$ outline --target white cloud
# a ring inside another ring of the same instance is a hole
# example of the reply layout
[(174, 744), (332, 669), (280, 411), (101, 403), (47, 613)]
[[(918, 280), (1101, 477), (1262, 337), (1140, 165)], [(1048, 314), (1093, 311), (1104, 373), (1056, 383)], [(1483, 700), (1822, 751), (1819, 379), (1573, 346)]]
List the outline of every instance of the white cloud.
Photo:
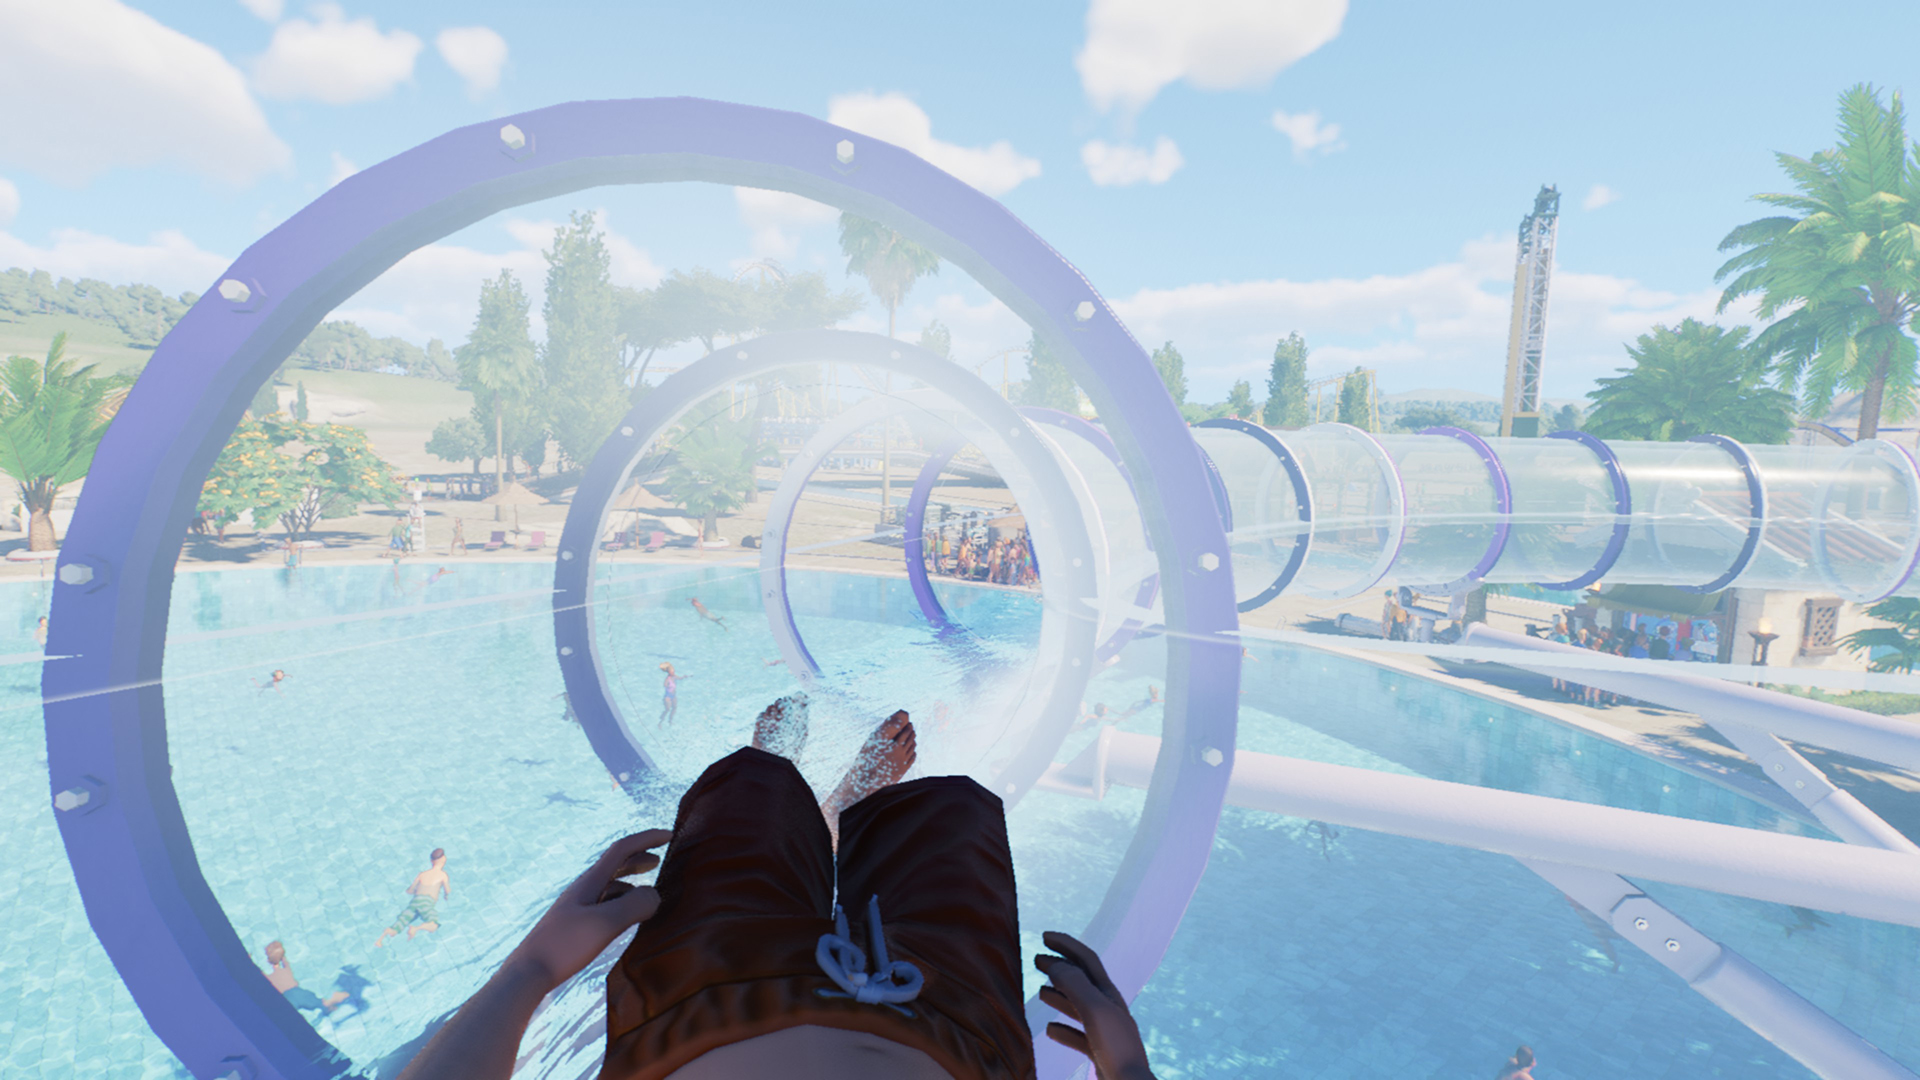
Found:
[(13, 102), (0, 146), (0, 164), (10, 164), (68, 183), (79, 184), (110, 168), (173, 163), (224, 181), (242, 183), (289, 164), (291, 151), (272, 131), (240, 72), (214, 49), (114, 0), (61, 0), (57, 3), (0, 2), (0, 100)]
[(501, 35), (486, 26), (446, 28), (435, 39), (436, 49), (444, 61), (464, 80), (469, 96), (476, 99), (498, 87), (502, 70), (508, 58), (508, 45)]
[[(1310, 373), (1316, 378), (1359, 366), (1376, 367), (1387, 391), (1441, 386), (1498, 394), (1503, 381), (1513, 268), (1512, 240), (1487, 238), (1464, 245), (1458, 259), (1403, 274), (1304, 281), (1280, 279), (1196, 284), (1164, 289), (1144, 289), (1114, 305), (1137, 338), (1151, 344), (1173, 339), (1185, 356), (1196, 396), (1207, 401), (1223, 397), (1231, 380), (1263, 378), (1276, 340), (1297, 329), (1311, 344)], [(1677, 293), (1647, 288), (1630, 279), (1557, 269), (1551, 286), (1544, 380), (1549, 397), (1576, 396), (1627, 362), (1623, 346), (1656, 323), (1671, 323), (1688, 316), (1712, 320), (1717, 290)]]
[(1582, 208), (1589, 211), (1598, 209), (1619, 200), (1620, 196), (1618, 192), (1604, 184), (1594, 184), (1584, 198), (1582, 202)]
[(750, 247), (754, 259), (790, 259), (797, 253), (799, 243), (798, 228), (821, 225), (837, 220), (839, 213), (837, 209), (791, 193), (747, 187), (734, 187), (733, 192), (740, 221), (753, 230)]
[(241, 5), (257, 17), (269, 23), (277, 23), (283, 12), (283, 0), (240, 0)]
[(1166, 136), (1159, 136), (1151, 151), (1126, 144), (1109, 144), (1097, 139), (1084, 143), (1081, 152), (1081, 159), (1094, 183), (1101, 186), (1128, 186), (1144, 181), (1156, 185), (1166, 182), (1184, 163), (1184, 159), (1174, 142)]
[(205, 291), (231, 261), (229, 257), (204, 251), (178, 231), (169, 230), (153, 233), (146, 244), (134, 244), (76, 229), (55, 229), (49, 245), (37, 246), (7, 232), (0, 232), (0, 268), (44, 269), (56, 278), (93, 278), (115, 284), (142, 283), (152, 284), (171, 296), (187, 290)]
[(932, 136), (930, 119), (925, 111), (903, 94), (862, 92), (830, 98), (828, 122), (892, 143), (920, 157), (989, 195), (999, 196), (1041, 173), (1041, 163), (1018, 153), (1007, 141), (1001, 140), (985, 147), (967, 147), (937, 140)]
[(1316, 151), (1323, 154), (1336, 152), (1346, 147), (1340, 139), (1340, 128), (1338, 124), (1323, 123), (1318, 111), (1291, 114), (1276, 109), (1271, 119), (1274, 128), (1289, 138), (1296, 157), (1303, 157)]
[(0, 176), (0, 229), (9, 225), (17, 214), (20, 206), (20, 197), (17, 187), (9, 180)]
[(1137, 112), (1164, 88), (1180, 79), (1207, 90), (1257, 87), (1338, 35), (1348, 6), (1345, 0), (1092, 0), (1087, 15), (1087, 41), (1075, 59), (1085, 92), (1095, 106), (1104, 111), (1118, 105)]
[[(421, 344), (436, 336), (453, 345), (465, 340), (475, 315), (480, 284), (506, 268), (515, 274), (530, 298), (536, 339), (545, 334), (540, 315), (547, 267), (541, 252), (552, 240), (555, 229), (562, 222), (509, 218), (500, 223), (516, 246), (503, 251), (486, 251), (458, 243), (435, 243), (409, 254), (337, 309), (331, 317), (355, 320), (377, 335), (396, 335)], [(646, 252), (609, 227), (605, 212), (595, 213), (610, 253), (610, 277), (616, 285), (647, 288), (658, 283), (663, 273)]]
[(257, 89), (266, 96), (282, 99), (312, 100), (336, 106), (378, 100), (411, 77), (422, 42), (417, 36), (400, 29), (382, 33), (370, 16), (347, 21), (338, 5), (320, 3), (311, 10), (317, 21), (294, 18), (278, 25), (266, 51), (255, 63), (254, 79)]
[(332, 187), (358, 172), (360, 168), (337, 150), (331, 152), (328, 186)]

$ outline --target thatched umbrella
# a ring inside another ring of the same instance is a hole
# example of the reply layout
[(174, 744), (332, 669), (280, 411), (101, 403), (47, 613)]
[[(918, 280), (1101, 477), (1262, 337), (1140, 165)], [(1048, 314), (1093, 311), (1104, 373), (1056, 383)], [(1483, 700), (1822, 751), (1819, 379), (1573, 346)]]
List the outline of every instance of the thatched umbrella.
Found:
[(519, 533), (518, 516), (518, 507), (524, 505), (544, 505), (547, 500), (516, 482), (509, 482), (498, 492), (481, 500), (483, 503), (493, 505), (496, 511), (495, 522), (503, 520), (502, 509), (507, 506), (514, 506), (514, 532)]

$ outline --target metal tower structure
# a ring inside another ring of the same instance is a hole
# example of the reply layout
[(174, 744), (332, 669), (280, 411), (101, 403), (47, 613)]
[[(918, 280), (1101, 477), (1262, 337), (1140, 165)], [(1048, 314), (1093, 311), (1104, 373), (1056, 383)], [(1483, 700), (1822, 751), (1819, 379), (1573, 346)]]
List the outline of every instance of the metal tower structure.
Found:
[(1541, 434), (1540, 383), (1550, 279), (1555, 242), (1560, 194), (1554, 186), (1543, 186), (1536, 197), (1533, 209), (1520, 223), (1505, 386), (1499, 435), (1509, 437), (1536, 437)]

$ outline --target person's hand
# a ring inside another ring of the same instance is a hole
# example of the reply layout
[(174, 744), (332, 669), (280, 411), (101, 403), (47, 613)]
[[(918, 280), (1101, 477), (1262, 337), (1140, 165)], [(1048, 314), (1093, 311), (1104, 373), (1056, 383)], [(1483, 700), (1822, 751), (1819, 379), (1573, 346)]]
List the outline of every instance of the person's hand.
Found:
[(644, 873), (657, 867), (661, 859), (649, 850), (667, 842), (673, 836), (669, 830), (653, 829), (630, 835), (614, 843), (587, 871), (567, 887), (504, 964), (502, 969), (536, 981), (544, 994), (582, 969), (624, 931), (652, 916), (659, 907), (659, 896), (652, 887), (634, 885), (619, 879)]
[(1045, 945), (1060, 955), (1039, 955), (1034, 961), (1051, 983), (1038, 991), (1041, 1001), (1082, 1025), (1083, 1030), (1056, 1021), (1048, 1023), (1046, 1033), (1053, 1040), (1090, 1058), (1101, 1080), (1153, 1080), (1141, 1036), (1125, 999), (1113, 984), (1095, 950), (1064, 933), (1051, 931), (1042, 934)]

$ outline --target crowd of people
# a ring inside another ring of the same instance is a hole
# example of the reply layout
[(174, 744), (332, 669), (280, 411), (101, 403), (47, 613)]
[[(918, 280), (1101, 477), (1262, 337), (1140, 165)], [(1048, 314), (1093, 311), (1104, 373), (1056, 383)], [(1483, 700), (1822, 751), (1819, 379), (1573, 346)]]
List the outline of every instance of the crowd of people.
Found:
[[(1573, 627), (1565, 615), (1556, 615), (1547, 638), (1554, 642), (1615, 656), (1659, 661), (1694, 662), (1700, 661), (1690, 637), (1675, 638), (1673, 625), (1661, 624), (1654, 630)], [(1556, 678), (1553, 682), (1554, 689), (1571, 700), (1592, 706), (1619, 704), (1624, 698), (1612, 692)]]
[(922, 536), (922, 556), (930, 573), (965, 580), (1026, 587), (1038, 584), (1038, 569), (1032, 551), (1030, 532), (1024, 527), (1014, 535), (976, 540), (973, 529), (929, 526)]

